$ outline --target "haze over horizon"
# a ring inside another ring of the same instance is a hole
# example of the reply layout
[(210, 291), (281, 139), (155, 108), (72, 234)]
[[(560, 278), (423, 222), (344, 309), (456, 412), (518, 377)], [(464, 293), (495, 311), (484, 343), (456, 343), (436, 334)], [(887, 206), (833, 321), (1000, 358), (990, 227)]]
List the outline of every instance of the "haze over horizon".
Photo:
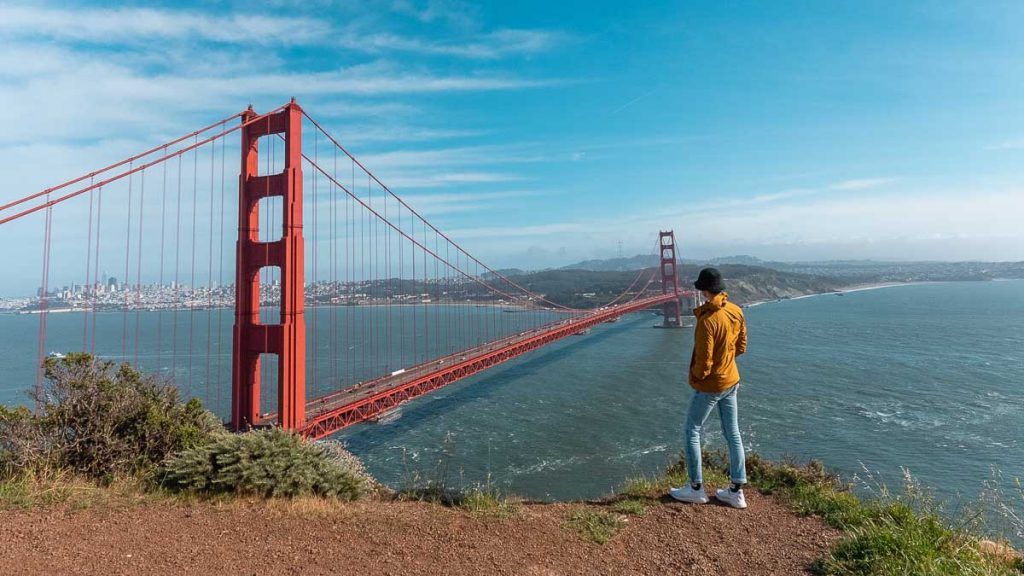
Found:
[[(278, 2), (160, 2), (109, 8), (97, 1), (0, 3), (0, 105), (10, 111), (0, 141), (0, 169), (8, 177), (0, 202), (11, 201), (192, 130), (251, 104), (261, 111), (294, 97), (387, 184), (450, 236), (494, 268), (537, 269), (648, 251), (659, 229), (675, 229), (683, 258), (699, 259), (737, 253), (775, 261), (873, 260), (1024, 261), (1024, 70), (1021, 2), (926, 2), (774, 3), (652, 2), (626, 9), (613, 2), (519, 3), (482, 6), (444, 0)], [(25, 293), (38, 285), (39, 226), (0, 228), (0, 241), (31, 249), (7, 254), (0, 294)]]

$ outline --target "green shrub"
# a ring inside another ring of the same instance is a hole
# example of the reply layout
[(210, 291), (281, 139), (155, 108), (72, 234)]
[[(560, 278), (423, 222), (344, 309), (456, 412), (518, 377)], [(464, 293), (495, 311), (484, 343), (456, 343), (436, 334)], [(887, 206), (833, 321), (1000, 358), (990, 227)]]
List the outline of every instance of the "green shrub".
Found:
[(0, 405), (0, 480), (11, 479), (25, 475), (32, 475), (58, 469), (57, 455), (51, 439), (47, 437), (37, 418), (26, 407), (8, 408)]
[(369, 488), (364, 478), (328, 456), (324, 449), (280, 428), (271, 428), (240, 434), (220, 436), (210, 443), (182, 451), (169, 459), (163, 467), (161, 485), (171, 490), (213, 495), (218, 494), (256, 495), (266, 497), (293, 497), (309, 495), (353, 500), (359, 497)]
[[(779, 490), (791, 489), (800, 486), (816, 485), (840, 488), (839, 479), (837, 475), (827, 472), (820, 461), (812, 460), (803, 464), (798, 464), (790, 460), (785, 460), (780, 463), (772, 462), (755, 453), (747, 455), (746, 468), (749, 482), (764, 493), (769, 494)], [(719, 453), (717, 459), (725, 459), (725, 466), (727, 470), (727, 459)]]
[(33, 415), (25, 409), (3, 410), (0, 416), (0, 470), (5, 476), (50, 468), (65, 470), (98, 480), (108, 480), (116, 476), (147, 474), (174, 452), (207, 443), (223, 432), (223, 425), (195, 399), (182, 405), (176, 387), (151, 376), (145, 376), (127, 364), (116, 366), (111, 362), (97, 361), (89, 354), (73, 353), (61, 358), (48, 357), (44, 365), (46, 381), (39, 403), (40, 415)]

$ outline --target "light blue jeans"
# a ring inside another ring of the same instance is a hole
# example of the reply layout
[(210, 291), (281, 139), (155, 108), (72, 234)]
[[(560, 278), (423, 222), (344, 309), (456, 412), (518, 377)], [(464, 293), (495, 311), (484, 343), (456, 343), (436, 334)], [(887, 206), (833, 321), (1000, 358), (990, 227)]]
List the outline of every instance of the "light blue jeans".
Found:
[(722, 432), (728, 445), (731, 482), (739, 484), (746, 484), (745, 456), (738, 424), (738, 412), (737, 395), (739, 384), (722, 393), (706, 393), (695, 390), (690, 403), (685, 428), (685, 454), (688, 475), (691, 483), (703, 483), (701, 451), (701, 429), (713, 409), (717, 406), (720, 418)]

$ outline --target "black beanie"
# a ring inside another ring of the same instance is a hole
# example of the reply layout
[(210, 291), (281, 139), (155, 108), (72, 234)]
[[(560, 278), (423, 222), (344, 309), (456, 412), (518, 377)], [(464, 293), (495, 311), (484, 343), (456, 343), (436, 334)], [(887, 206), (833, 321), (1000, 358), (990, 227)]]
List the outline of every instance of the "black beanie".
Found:
[(715, 268), (708, 267), (701, 270), (694, 285), (696, 289), (713, 293), (719, 293), (724, 291), (725, 289), (721, 273)]

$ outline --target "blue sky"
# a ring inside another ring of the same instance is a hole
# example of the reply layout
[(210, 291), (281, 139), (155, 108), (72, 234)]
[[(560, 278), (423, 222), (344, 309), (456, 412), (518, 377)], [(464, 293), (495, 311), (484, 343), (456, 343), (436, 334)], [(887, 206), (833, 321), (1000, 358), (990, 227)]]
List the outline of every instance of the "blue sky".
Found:
[(804, 260), (839, 258), (1021, 260), (1024, 251), (1024, 2), (619, 2), (281, 1), (130, 4), (0, 2), (0, 104), (7, 112), (0, 138), (0, 167), (7, 176), (0, 200), (17, 198), (235, 112), (250, 103), (265, 111), (294, 96), (377, 174), (467, 248), (494, 266), (545, 267), (598, 257), (647, 252), (659, 227), (676, 229), (684, 258), (747, 254), (769, 259)]

